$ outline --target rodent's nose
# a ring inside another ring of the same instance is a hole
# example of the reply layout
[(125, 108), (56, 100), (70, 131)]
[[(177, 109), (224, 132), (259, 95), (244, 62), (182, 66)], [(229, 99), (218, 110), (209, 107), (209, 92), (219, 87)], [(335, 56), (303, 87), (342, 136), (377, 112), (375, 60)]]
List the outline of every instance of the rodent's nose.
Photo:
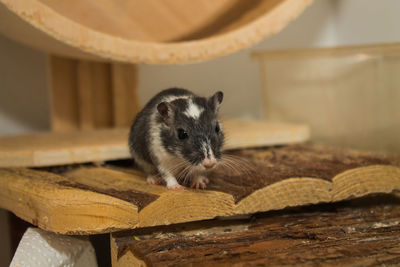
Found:
[(216, 165), (216, 161), (206, 159), (206, 160), (203, 161), (202, 165), (207, 169), (209, 169), (215, 166)]

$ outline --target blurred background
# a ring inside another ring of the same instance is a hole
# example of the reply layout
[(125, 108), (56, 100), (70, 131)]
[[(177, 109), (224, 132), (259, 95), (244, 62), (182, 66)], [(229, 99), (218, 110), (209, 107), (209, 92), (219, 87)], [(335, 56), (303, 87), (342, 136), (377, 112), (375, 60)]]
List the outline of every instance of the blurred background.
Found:
[[(170, 87), (181, 87), (189, 89), (200, 95), (207, 96), (218, 90), (224, 91), (225, 97), (221, 113), (222, 117), (240, 117), (309, 123), (311, 127), (311, 135), (314, 140), (353, 147), (388, 152), (400, 152), (400, 144), (396, 137), (400, 132), (400, 111), (396, 104), (400, 99), (397, 71), (400, 67), (396, 60), (396, 49), (391, 49), (362, 53), (355, 57), (344, 50), (339, 51), (339, 56), (334, 56), (329, 52), (304, 53), (303, 49), (307, 49), (367, 45), (400, 44), (399, 16), (400, 2), (396, 0), (316, 0), (298, 18), (277, 34), (248, 49), (220, 58), (200, 63), (184, 65), (138, 65), (138, 88), (139, 100), (142, 105), (160, 90)], [(50, 130), (48, 57), (46, 53), (30, 48), (0, 36), (0, 136), (22, 134)], [(0, 236), (7, 238), (7, 222), (4, 210), (0, 210)], [(6, 266), (10, 256), (8, 247), (0, 247), (0, 266)], [(335, 76), (349, 81), (341, 84), (335, 83)], [(326, 92), (321, 95), (316, 91), (319, 87)], [(295, 52), (275, 52), (279, 50), (295, 50)], [(2, 241), (0, 246), (8, 246), (9, 242)], [(350, 132), (346, 129), (353, 126), (357, 129)], [(316, 109), (304, 110), (314, 104)], [(383, 71), (391, 75), (376, 75)], [(352, 103), (345, 103), (339, 99), (347, 99)]]

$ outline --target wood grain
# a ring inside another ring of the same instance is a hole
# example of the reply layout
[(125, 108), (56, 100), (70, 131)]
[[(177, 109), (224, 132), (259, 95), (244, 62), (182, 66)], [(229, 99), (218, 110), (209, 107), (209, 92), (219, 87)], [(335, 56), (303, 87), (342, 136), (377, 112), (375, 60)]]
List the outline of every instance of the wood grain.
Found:
[(113, 127), (129, 127), (136, 115), (140, 111), (140, 107), (139, 98), (137, 92), (138, 77), (138, 73), (137, 66), (132, 64), (113, 63), (111, 66), (112, 81), (113, 107)]
[(125, 228), (127, 226), (135, 227), (138, 222), (137, 206), (128, 203), (120, 199), (91, 191), (69, 186), (67, 182), (63, 177), (46, 172), (36, 171), (24, 169), (0, 169), (0, 207), (11, 211), (19, 217), (43, 229), (68, 233), (71, 228), (75, 234), (83, 233), (111, 231), (117, 229)]
[[(380, 193), (389, 194), (400, 191), (400, 157), (367, 153), (331, 148), (318, 145), (293, 145), (279, 148), (243, 150), (235, 151), (235, 156), (246, 159), (246, 168), (234, 169), (218, 168), (210, 174), (210, 183), (206, 190), (198, 190), (186, 189), (180, 192), (170, 191), (163, 186), (147, 185), (143, 173), (129, 167), (97, 166), (71, 166), (46, 168), (41, 171), (25, 169), (2, 169), (0, 176), (0, 207), (6, 208), (26, 220), (34, 223), (45, 229), (61, 233), (99, 233), (150, 226), (164, 225), (267, 211), (312, 204), (334, 202)], [(71, 211), (65, 225), (59, 217), (64, 218), (66, 206), (73, 211), (69, 203), (84, 205), (86, 198), (90, 212)], [(106, 204), (110, 203), (112, 211), (103, 212)], [(86, 220), (84, 224), (78, 224), (83, 215)], [(102, 199), (98, 207), (92, 204), (98, 202), (97, 198)], [(63, 194), (69, 190), (73, 190), (74, 194)], [(82, 195), (76, 196), (81, 191)]]
[[(0, 167), (19, 167), (46, 166), (110, 160), (130, 158), (128, 147), (128, 128), (121, 128), (119, 129), (104, 129), (91, 131), (56, 133), (42, 133), (30, 135), (4, 137), (0, 138)], [(302, 142), (308, 140), (309, 136), (309, 131), (308, 127), (304, 125), (288, 124), (273, 124), (263, 121), (229, 120), (225, 120), (224, 125), (224, 130), (228, 135), (227, 140), (226, 149), (233, 149), (245, 147), (253, 147), (271, 145), (278, 145)]]
[(51, 111), (52, 130), (58, 132), (65, 132), (77, 130), (89, 130), (116, 127), (128, 127), (140, 108), (139, 101), (137, 94), (137, 73), (136, 66), (128, 64), (99, 62), (84, 60), (79, 60), (57, 56), (51, 56), (49, 67), (50, 71)]
[(79, 129), (79, 104), (78, 97), (79, 93), (77, 88), (77, 67), (78, 61), (76, 60), (55, 56), (51, 56), (49, 64), (50, 94), (51, 118), (51, 130), (57, 132), (73, 131)]
[(41, 49), (49, 53), (76, 58), (120, 61), (134, 63), (167, 64), (188, 63), (201, 61), (226, 55), (248, 47), (281, 30), (310, 4), (312, 0), (257, 0), (251, 1), (229, 0), (218, 0), (188, 1), (180, 0), (150, 1), (128, 0), (115, 2), (105, 0), (93, 1), (85, 0), (69, 2), (50, 0), (0, 0), (0, 33), (19, 42)]
[(112, 261), (114, 266), (234, 266), (296, 266), (397, 266), (400, 261), (400, 203), (399, 199), (370, 198), (359, 202), (344, 202), (333, 205), (323, 205), (287, 211), (275, 212), (253, 216), (249, 219), (237, 221), (212, 221), (199, 223), (181, 224), (174, 226), (143, 229), (111, 234)]
[(77, 67), (77, 81), (79, 115), (79, 128), (77, 129), (84, 130), (90, 130), (94, 129), (94, 122), (93, 118), (94, 116), (94, 112), (92, 104), (93, 92), (93, 85), (92, 87), (94, 77), (91, 74), (91, 64), (89, 61), (79, 60)]

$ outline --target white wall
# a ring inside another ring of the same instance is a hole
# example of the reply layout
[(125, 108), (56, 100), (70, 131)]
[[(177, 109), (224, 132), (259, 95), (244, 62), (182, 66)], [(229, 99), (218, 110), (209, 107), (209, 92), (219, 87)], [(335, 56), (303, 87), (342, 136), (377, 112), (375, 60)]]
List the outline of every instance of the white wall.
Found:
[(48, 100), (47, 77), (46, 73), (47, 69), (47, 56), (43, 53), (26, 47), (0, 36), (0, 135), (16, 134), (48, 129), (49, 125), (49, 109)]
[(372, 44), (398, 42), (400, 41), (400, 18), (399, 14), (400, 8), (400, 1), (396, 0), (337, 0), (333, 2), (334, 8), (336, 45), (347, 45)]

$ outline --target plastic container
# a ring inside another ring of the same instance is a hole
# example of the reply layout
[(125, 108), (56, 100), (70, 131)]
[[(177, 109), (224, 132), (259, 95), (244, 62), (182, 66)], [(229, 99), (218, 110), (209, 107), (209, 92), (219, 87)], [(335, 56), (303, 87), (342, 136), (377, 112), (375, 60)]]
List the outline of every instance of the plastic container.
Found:
[(262, 84), (266, 118), (273, 121), (297, 122), (308, 123), (311, 129), (312, 140), (353, 148), (387, 152), (400, 152), (400, 44), (303, 50), (299, 51), (259, 52), (252, 54), (259, 61)]

